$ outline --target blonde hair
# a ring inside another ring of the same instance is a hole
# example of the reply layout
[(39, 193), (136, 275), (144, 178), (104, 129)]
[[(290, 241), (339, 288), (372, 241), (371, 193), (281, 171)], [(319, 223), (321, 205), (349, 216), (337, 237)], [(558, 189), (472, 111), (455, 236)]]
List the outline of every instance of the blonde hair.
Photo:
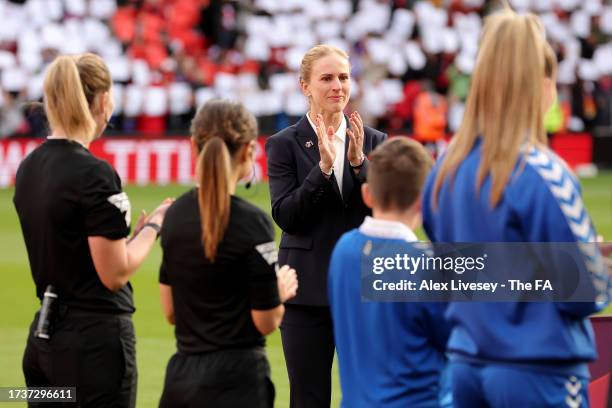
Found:
[(544, 46), (545, 73), (545, 77), (549, 79), (556, 79), (557, 69), (557, 59), (555, 54), (551, 46), (546, 42)]
[(311, 78), (312, 69), (315, 62), (320, 59), (331, 54), (337, 54), (348, 61), (349, 57), (347, 53), (341, 49), (335, 46), (323, 44), (319, 44), (309, 49), (303, 57), (300, 68), (300, 80), (309, 83)]
[(463, 120), (441, 165), (434, 184), (434, 207), (437, 207), (438, 194), (445, 179), (450, 178), (451, 184), (458, 167), (472, 149), (478, 137), (482, 137), (482, 153), (477, 174), (476, 186), (478, 192), (487, 176), (491, 177), (492, 185), (489, 200), (491, 206), (495, 207), (501, 198), (515, 165), (521, 146), (525, 143), (532, 145), (547, 143), (544, 126), (543, 97), (543, 84), (548, 67), (552, 73), (557, 65), (552, 52), (546, 42), (543, 27), (538, 17), (532, 14), (519, 15), (507, 8), (486, 18), (475, 69), (472, 78)]
[(255, 117), (240, 103), (222, 100), (213, 100), (208, 102), (199, 109), (191, 124), (191, 133), (197, 147), (200, 152), (197, 164), (197, 175), (199, 183), (198, 199), (201, 219), (202, 239), (205, 255), (212, 263), (215, 259), (218, 247), (228, 226), (230, 213), (230, 181), (232, 164), (237, 152), (248, 143), (257, 138), (257, 123)]
[(44, 82), (44, 101), (45, 111), (51, 128), (61, 128), (68, 134), (64, 135), (69, 138), (85, 138), (88, 142), (95, 137), (96, 125), (92, 112), (93, 103), (97, 95), (110, 90), (112, 83), (111, 75), (105, 63), (99, 56), (89, 53), (79, 55), (57, 57), (49, 67)]

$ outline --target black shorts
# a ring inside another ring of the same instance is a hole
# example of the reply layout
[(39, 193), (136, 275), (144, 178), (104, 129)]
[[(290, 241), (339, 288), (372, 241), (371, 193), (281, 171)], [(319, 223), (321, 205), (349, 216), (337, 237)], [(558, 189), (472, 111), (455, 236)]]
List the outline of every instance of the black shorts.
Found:
[(165, 408), (192, 407), (233, 408), (273, 408), (275, 392), (270, 377), (270, 367), (264, 349), (259, 347), (250, 349), (228, 350), (196, 355), (177, 353), (172, 356), (168, 364), (163, 392), (159, 406)]
[(54, 331), (50, 340), (36, 339), (33, 334), (38, 320), (38, 312), (31, 326), (23, 361), (23, 368), (26, 385), (30, 387), (76, 387), (77, 404), (71, 403), (61, 404), (57, 403), (29, 404), (30, 407), (99, 407), (134, 408), (136, 399), (137, 377), (134, 329), (130, 314), (116, 315), (89, 312), (73, 309), (65, 311), (56, 321)]

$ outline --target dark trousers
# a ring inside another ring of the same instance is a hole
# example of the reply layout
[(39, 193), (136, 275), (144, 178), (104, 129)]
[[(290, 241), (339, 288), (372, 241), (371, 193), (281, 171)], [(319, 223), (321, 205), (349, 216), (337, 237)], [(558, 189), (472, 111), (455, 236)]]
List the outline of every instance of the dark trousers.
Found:
[(86, 408), (93, 407), (134, 408), (136, 398), (137, 374), (135, 351), (135, 338), (134, 329), (130, 315), (115, 315), (67, 310), (58, 317), (51, 340), (37, 339), (33, 335), (38, 319), (38, 312), (31, 326), (23, 359), (23, 369), (26, 385), (30, 387), (76, 387), (77, 403), (30, 403), (28, 407), (79, 407)]
[(226, 350), (202, 354), (192, 355), (177, 353), (172, 356), (167, 366), (164, 388), (160, 403), (160, 408), (196, 408), (200, 407), (223, 408), (273, 408), (275, 392), (270, 377), (270, 367), (264, 349), (260, 347), (249, 349)]
[(281, 328), (281, 336), (290, 385), (290, 408), (329, 408), (331, 401), (331, 372), (335, 347), (331, 315), (329, 307), (285, 304), (285, 313)]

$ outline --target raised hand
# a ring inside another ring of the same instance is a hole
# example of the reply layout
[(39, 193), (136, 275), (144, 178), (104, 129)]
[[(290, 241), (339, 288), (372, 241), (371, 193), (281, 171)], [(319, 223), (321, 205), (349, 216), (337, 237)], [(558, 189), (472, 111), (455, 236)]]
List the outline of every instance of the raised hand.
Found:
[(141, 212), (137, 221), (136, 225), (134, 229), (134, 235), (137, 235), (147, 221), (148, 216), (145, 210), (141, 210)]
[(287, 264), (276, 270), (277, 277), (277, 281), (279, 296), (282, 303), (283, 303), (292, 298), (296, 295), (298, 286), (297, 275), (295, 269), (290, 268)]
[(347, 158), (353, 167), (359, 166), (362, 162), (364, 156), (363, 151), (364, 131), (363, 122), (358, 112), (354, 111), (349, 118), (351, 128), (346, 130), (349, 137), (349, 144), (347, 152)]
[(166, 198), (151, 214), (148, 218), (146, 222), (153, 222), (161, 226), (163, 223), (167, 209), (171, 206), (174, 201), (174, 198)]
[(321, 162), (322, 170), (326, 173), (331, 172), (336, 156), (335, 146), (334, 145), (333, 140), (335, 132), (332, 126), (326, 127), (323, 120), (323, 116), (321, 114), (317, 114), (315, 123)]

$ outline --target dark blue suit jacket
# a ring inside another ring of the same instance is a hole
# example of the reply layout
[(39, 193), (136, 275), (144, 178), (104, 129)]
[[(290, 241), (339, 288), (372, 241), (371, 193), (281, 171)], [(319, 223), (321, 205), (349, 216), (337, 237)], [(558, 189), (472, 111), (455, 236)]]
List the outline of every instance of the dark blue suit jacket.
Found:
[[(332, 174), (331, 179), (326, 179), (321, 172), (319, 166), (320, 157), (317, 136), (305, 115), (297, 123), (268, 138), (266, 147), (273, 219), (283, 231), (280, 244), (279, 265), (288, 264), (297, 270), (299, 285), (297, 296), (289, 303), (321, 306), (328, 305), (327, 294), (327, 271), (332, 250), (342, 234), (360, 225), (364, 218), (371, 213), (362, 201), (361, 194), (361, 184), (365, 181), (368, 165), (367, 157), (359, 174), (355, 175), (349, 164), (346, 153), (349, 141), (348, 134), (345, 143), (345, 159), (343, 175)], [(363, 151), (367, 155), (386, 138), (386, 134), (368, 127), (364, 127), (364, 140)], [(342, 194), (340, 193), (335, 177), (342, 177)]]

